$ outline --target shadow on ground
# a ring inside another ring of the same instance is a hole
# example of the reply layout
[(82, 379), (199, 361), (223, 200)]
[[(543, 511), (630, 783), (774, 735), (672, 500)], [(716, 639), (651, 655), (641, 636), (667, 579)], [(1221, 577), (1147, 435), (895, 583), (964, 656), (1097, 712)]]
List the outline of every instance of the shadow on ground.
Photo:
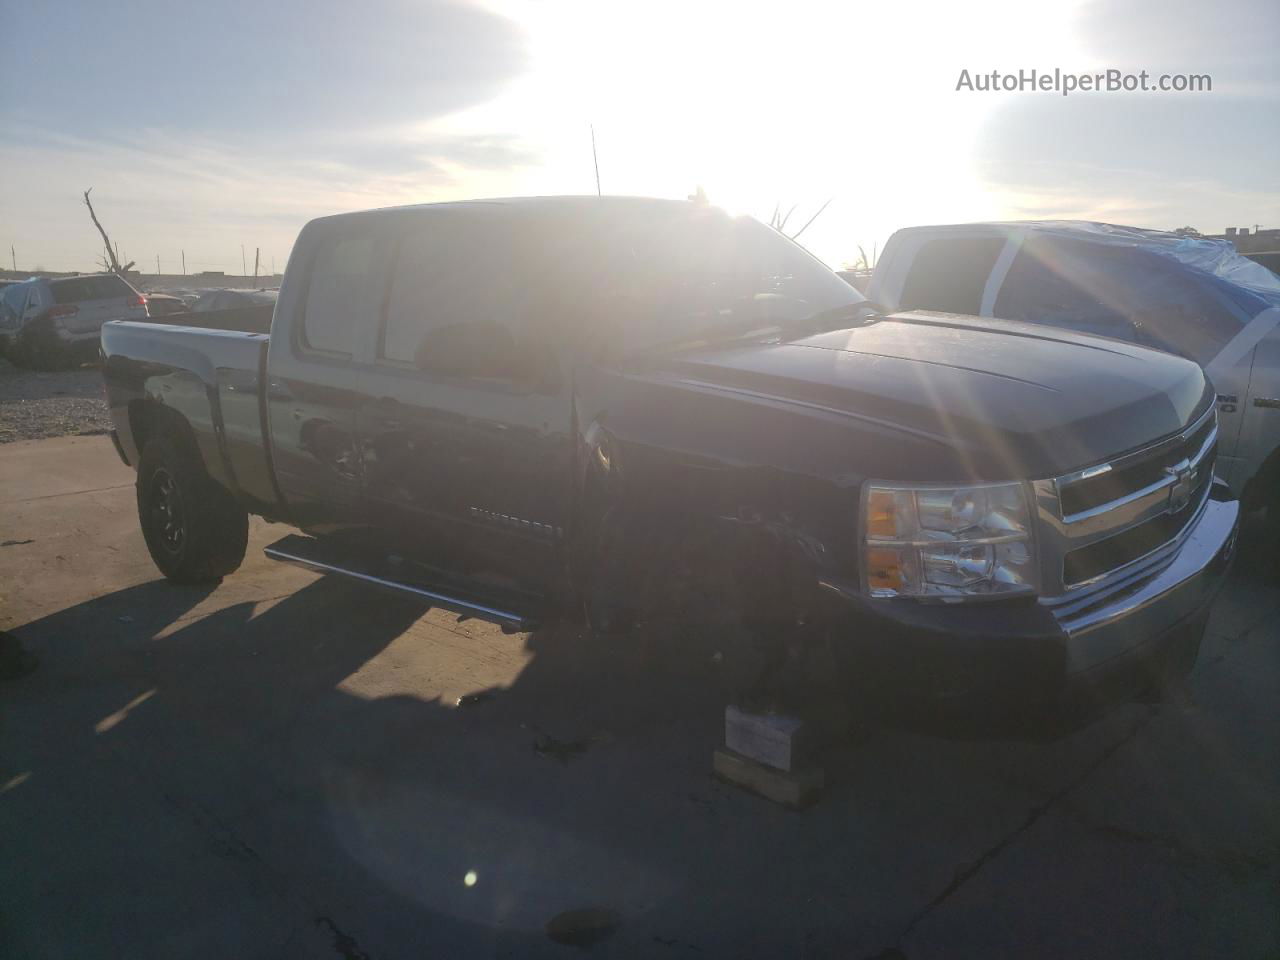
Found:
[[(1131, 740), (1159, 707), (1130, 707), (1053, 744), (945, 742), (915, 733), (882, 732), (836, 751), (828, 796), (804, 815), (787, 812), (718, 784), (707, 776), (724, 700), (714, 658), (665, 644), (598, 641), (568, 627), (539, 631), (525, 640), (531, 658), (512, 684), (460, 706), (377, 689), (405, 689), (402, 676), (433, 670), (431, 642), (401, 658), (380, 658), (427, 610), (323, 578), (278, 601), (197, 612), (208, 592), (151, 582), (93, 600), (21, 627), (20, 634), (44, 659), (40, 671), (6, 688), (2, 813), (11, 830), (4, 857), (23, 872), (3, 881), (0, 945), (9, 956), (314, 956), (317, 944), (341, 957), (573, 955), (545, 935), (546, 922), (567, 910), (599, 909), (621, 920), (590, 952), (598, 956), (867, 956), (898, 942), (964, 880)], [(487, 628), (477, 628), (476, 658), (501, 657)], [(1240, 581), (1252, 591), (1262, 573), (1245, 556)], [(1054, 909), (1017, 898), (990, 911)], [(1124, 886), (1114, 877), (1116, 910), (1127, 904)]]

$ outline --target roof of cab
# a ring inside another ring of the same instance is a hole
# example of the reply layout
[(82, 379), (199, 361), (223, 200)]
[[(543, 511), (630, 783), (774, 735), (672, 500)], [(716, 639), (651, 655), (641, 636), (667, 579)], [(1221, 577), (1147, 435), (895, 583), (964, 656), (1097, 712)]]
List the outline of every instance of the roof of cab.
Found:
[(395, 206), (337, 214), (317, 218), (311, 222), (326, 222), (348, 218), (359, 218), (375, 216), (396, 216), (418, 212), (435, 212), (449, 210), (468, 210), (501, 209), (541, 214), (606, 209), (619, 212), (630, 209), (660, 207), (694, 209), (695, 203), (685, 200), (630, 196), (563, 195), (551, 196), (490, 198)]

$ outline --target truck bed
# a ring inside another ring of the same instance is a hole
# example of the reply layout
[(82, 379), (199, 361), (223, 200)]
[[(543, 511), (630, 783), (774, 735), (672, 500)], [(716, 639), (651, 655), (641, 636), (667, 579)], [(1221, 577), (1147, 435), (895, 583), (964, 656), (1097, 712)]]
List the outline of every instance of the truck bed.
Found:
[(263, 415), (268, 334), (131, 321), (105, 323), (102, 330), (103, 371), (107, 396), (124, 458), (135, 466), (151, 422), (171, 411), (186, 419), (210, 475), (259, 512), (270, 513), (278, 501), (273, 482), (265, 419)]
[(194, 328), (269, 334), (274, 308), (273, 304), (259, 304), (247, 307), (238, 307), (226, 310), (176, 313), (165, 316), (152, 317), (145, 321), (154, 324), (172, 326), (184, 326)]

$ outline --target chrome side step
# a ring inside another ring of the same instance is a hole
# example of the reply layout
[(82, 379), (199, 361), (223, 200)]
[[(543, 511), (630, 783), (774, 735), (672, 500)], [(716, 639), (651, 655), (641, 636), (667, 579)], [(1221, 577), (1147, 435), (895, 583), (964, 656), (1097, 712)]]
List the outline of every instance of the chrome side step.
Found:
[[(278, 543), (264, 548), (264, 553), (268, 558), (321, 573), (338, 575), (373, 586), (426, 600), (431, 604), (467, 616), (471, 616), (491, 622), (509, 631), (524, 632), (534, 629), (536, 623), (525, 616), (485, 605), (480, 603), (451, 596), (415, 585), (363, 572), (281, 548)], [(287, 537), (284, 540), (298, 540), (303, 538)]]

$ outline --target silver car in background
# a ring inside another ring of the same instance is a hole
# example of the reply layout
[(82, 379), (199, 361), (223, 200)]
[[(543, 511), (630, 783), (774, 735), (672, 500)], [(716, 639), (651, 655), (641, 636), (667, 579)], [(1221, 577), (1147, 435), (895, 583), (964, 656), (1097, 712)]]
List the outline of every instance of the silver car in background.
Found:
[(142, 320), (148, 317), (145, 296), (120, 276), (113, 274), (95, 274), (68, 277), (34, 278), (6, 287), (0, 295), (0, 351), (16, 365), (37, 369), (53, 369), (97, 358), (102, 324), (114, 320)]

